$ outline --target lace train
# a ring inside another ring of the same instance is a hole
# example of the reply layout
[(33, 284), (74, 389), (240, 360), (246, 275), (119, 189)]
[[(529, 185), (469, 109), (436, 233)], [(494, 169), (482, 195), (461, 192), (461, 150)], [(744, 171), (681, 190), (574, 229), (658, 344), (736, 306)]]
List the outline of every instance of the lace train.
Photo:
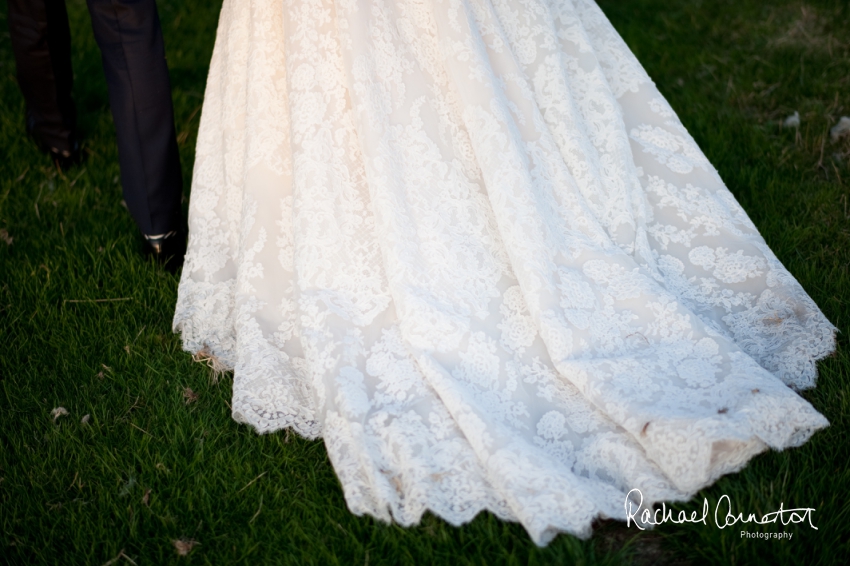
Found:
[(411, 525), (428, 509), (453, 524), (463, 524), (483, 509), (522, 523), (536, 543), (545, 544), (560, 531), (588, 537), (594, 517), (624, 518), (625, 494), (638, 487), (648, 502), (683, 500), (765, 449), (800, 445), (828, 421), (792, 390), (814, 386), (817, 360), (834, 350), (834, 328), (778, 260), (606, 18), (592, 0), (224, 0), (204, 101), (190, 207), (190, 240), (173, 323), (189, 352), (207, 351), (233, 372), (233, 417), (263, 433), (290, 427), (307, 438), (323, 438), (352, 512)]

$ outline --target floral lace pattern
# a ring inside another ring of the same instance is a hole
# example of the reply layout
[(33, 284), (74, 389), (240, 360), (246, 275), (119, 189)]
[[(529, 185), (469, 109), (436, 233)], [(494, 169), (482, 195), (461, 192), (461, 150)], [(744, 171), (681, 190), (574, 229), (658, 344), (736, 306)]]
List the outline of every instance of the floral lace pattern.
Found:
[(723, 474), (738, 470), (757, 452), (799, 445), (828, 421), (792, 390), (814, 386), (816, 361), (834, 350), (834, 328), (776, 257), (593, 0), (225, 0), (209, 75), (198, 141), (190, 210), (190, 240), (173, 323), (189, 352), (207, 351), (233, 371), (233, 418), (265, 433), (289, 427), (308, 438), (323, 438), (352, 512), (411, 525), (428, 509), (454, 525), (467, 522), (483, 509), (522, 523), (536, 543), (545, 544), (561, 531), (587, 537), (596, 517), (623, 518), (626, 493), (640, 487), (647, 503), (685, 499)]

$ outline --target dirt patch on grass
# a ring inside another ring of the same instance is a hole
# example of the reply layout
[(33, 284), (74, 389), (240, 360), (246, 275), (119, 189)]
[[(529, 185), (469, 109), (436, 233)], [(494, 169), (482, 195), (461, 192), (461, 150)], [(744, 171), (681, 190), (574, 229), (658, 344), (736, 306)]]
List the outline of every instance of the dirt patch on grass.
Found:
[(839, 14), (826, 11), (807, 4), (801, 3), (773, 10), (765, 23), (765, 27), (771, 31), (767, 44), (768, 48), (775, 49), (788, 47), (824, 53), (834, 56), (850, 47), (847, 37), (846, 30), (836, 30), (834, 24), (838, 19)]
[(622, 521), (605, 520), (597, 522), (594, 526), (594, 535), (600, 550), (607, 552), (624, 550), (629, 556), (629, 564), (636, 566), (652, 566), (656, 565), (675, 566), (692, 566), (692, 562), (677, 556), (664, 545), (664, 536), (658, 532), (650, 531), (639, 531), (633, 526), (629, 529)]

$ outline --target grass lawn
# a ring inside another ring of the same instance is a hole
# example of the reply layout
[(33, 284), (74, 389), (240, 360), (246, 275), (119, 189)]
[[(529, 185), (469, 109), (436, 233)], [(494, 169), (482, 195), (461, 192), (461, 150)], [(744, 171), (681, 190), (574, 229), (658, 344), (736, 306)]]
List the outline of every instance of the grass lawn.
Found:
[[(75, 94), (89, 157), (85, 165), (62, 176), (23, 134), (23, 102), (15, 82), (5, 3), (0, 8), (0, 370), (0, 563), (23, 564), (362, 564), (453, 563), (476, 564), (792, 564), (844, 564), (850, 553), (850, 427), (850, 136), (832, 142), (827, 130), (850, 111), (850, 10), (845, 0), (786, 1), (738, 0), (600, 0), (601, 6), (650, 73), (774, 250), (841, 332), (837, 354), (821, 363), (818, 387), (803, 394), (832, 424), (801, 448), (758, 456), (742, 472), (726, 477), (678, 509), (700, 511), (705, 497), (712, 509), (724, 493), (738, 512), (763, 514), (784, 507), (814, 507), (813, 524), (746, 526), (750, 532), (793, 532), (791, 541), (741, 539), (739, 527), (668, 524), (646, 533), (604, 521), (587, 542), (563, 534), (543, 550), (533, 545), (522, 528), (485, 514), (459, 529), (428, 515), (419, 527), (406, 529), (349, 514), (323, 445), (283, 433), (260, 436), (229, 418), (230, 379), (211, 384), (209, 368), (193, 362), (170, 329), (178, 279), (142, 260), (140, 238), (121, 200), (117, 154), (102, 69), (83, 0), (69, 0), (76, 77)], [(219, 2), (160, 0), (187, 194), (206, 73), (217, 22)], [(781, 127), (782, 120), (797, 110), (802, 120), (799, 129)], [(179, 556), (174, 541), (195, 541), (187, 556)], [(70, 413), (53, 421), (51, 411), (61, 405)]]

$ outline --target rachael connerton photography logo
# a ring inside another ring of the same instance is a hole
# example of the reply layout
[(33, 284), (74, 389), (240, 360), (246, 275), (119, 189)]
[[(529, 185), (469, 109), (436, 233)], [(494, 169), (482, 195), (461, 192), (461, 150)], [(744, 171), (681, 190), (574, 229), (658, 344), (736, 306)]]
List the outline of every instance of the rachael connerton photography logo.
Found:
[[(710, 507), (707, 498), (704, 497), (701, 516), (695, 510), (689, 514), (681, 509), (674, 517), (674, 510), (666, 508), (666, 502), (658, 509), (643, 508), (643, 494), (636, 487), (627, 494), (624, 505), (627, 517), (627, 527), (630, 527), (632, 522), (642, 531), (649, 527), (669, 522), (674, 524), (697, 523), (708, 524)], [(812, 522), (812, 514), (816, 508), (804, 508), (784, 509), (784, 503), (780, 503), (779, 510), (761, 515), (750, 513), (745, 517), (743, 512), (734, 513), (731, 497), (723, 494), (714, 508), (713, 519), (716, 526), (721, 529), (739, 524), (776, 524), (778, 520), (784, 526), (806, 522), (815, 530), (819, 530)], [(784, 532), (778, 533), (750, 532), (742, 529), (740, 538), (775, 539), (792, 539), (793, 533)]]

